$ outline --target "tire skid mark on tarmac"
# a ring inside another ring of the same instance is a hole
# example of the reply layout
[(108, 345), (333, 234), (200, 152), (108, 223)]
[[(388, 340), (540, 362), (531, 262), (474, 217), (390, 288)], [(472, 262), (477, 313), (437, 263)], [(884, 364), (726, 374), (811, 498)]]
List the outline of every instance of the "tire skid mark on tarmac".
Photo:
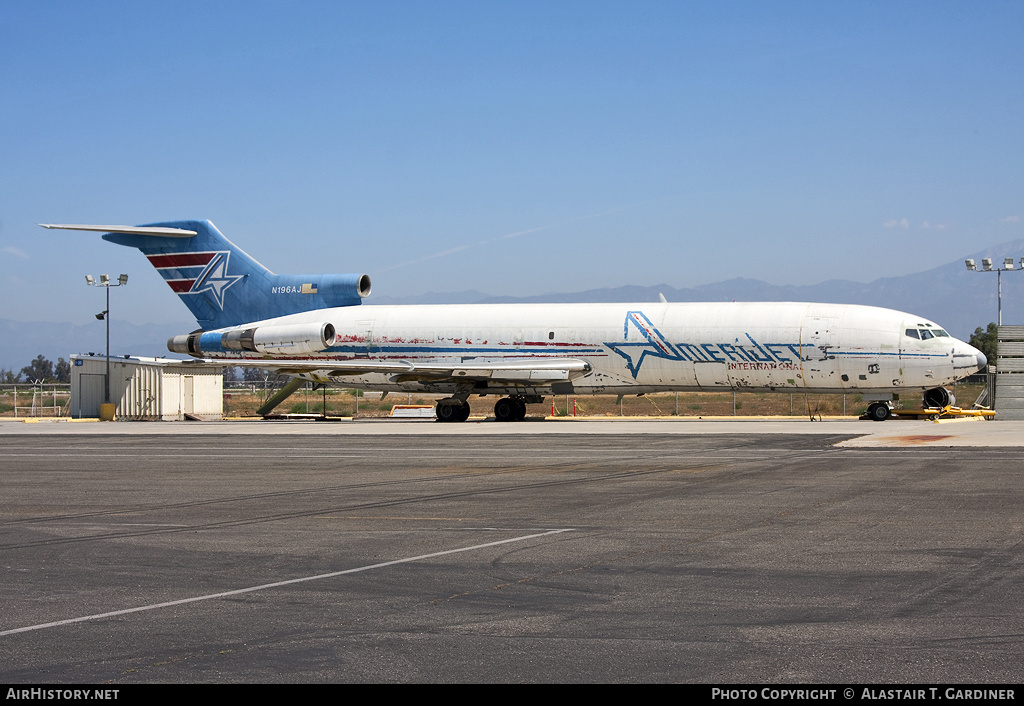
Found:
[(135, 515), (163, 510), (191, 508), (222, 504), (238, 503), (273, 498), (299, 497), (307, 495), (373, 488), (383, 488), (418, 483), (451, 480), (467, 473), (476, 477), (513, 473), (511, 469), (477, 472), (470, 469), (441, 476), (420, 477), (397, 480), (342, 484), (232, 496), (185, 502), (152, 504), (136, 507), (121, 507), (108, 510), (58, 515), (51, 515), (0, 521), (0, 527), (63, 521), (77, 519), (124, 515), (130, 513)]
[[(165, 523), (158, 529), (123, 532), (113, 531), (74, 537), (55, 537), (29, 542), (0, 544), (0, 548), (11, 549), (238, 526), (381, 507), (401, 506), (415, 503), (582, 483), (588, 483), (658, 474), (696, 473), (710, 468), (738, 470), (754, 462), (759, 468), (763, 459), (751, 456), (745, 448), (726, 448), (706, 454), (690, 453), (691, 449), (666, 448), (659, 444), (653, 448), (626, 451), (608, 458), (606, 448), (591, 449), (601, 455), (600, 462), (565, 462), (535, 467), (537, 458), (531, 453), (529, 466), (507, 458), (507, 449), (493, 449), (509, 467), (478, 469), (461, 467), (445, 473), (397, 480), (340, 484), (174, 503), (163, 503), (138, 507), (120, 507), (107, 510), (46, 516), (0, 521), (0, 527), (6, 527), (131, 514), (136, 516), (159, 511), (248, 502), (271, 498), (284, 498), (365, 489), (397, 487), (411, 484), (456, 480), (463, 477), (483, 477), (530, 473), (540, 470), (546, 473), (578, 473), (597, 470), (606, 471), (610, 464), (623, 463), (650, 465), (659, 464), (659, 468), (641, 471), (629, 470), (569, 479), (565, 478), (477, 490), (423, 495), (364, 503), (192, 525), (170, 527)], [(772, 458), (773, 462), (796, 460), (820, 453), (818, 449), (786, 449)], [(451, 450), (431, 449), (444, 456), (437, 461), (452, 461)], [(126, 455), (138, 457), (143, 449), (135, 449)], [(565, 459), (564, 452), (554, 458)], [(712, 465), (699, 463), (714, 460)], [(417, 459), (421, 462), (436, 459)]]
[[(135, 515), (165, 510), (191, 508), (275, 498), (300, 497), (306, 495), (375, 488), (385, 488), (410, 484), (448, 481), (462, 477), (478, 478), (522, 473), (534, 470), (517, 464), (509, 468), (492, 469), (463, 468), (440, 475), (423, 476), (396, 480), (341, 484), (232, 496), (185, 502), (150, 504), (137, 507), (121, 507), (105, 510), (0, 520), (0, 527), (124, 515), (129, 513)], [(543, 471), (550, 473), (580, 472), (596, 468), (596, 464), (566, 463), (544, 466)], [(727, 468), (730, 462), (739, 465), (752, 460), (746, 457), (715, 454), (707, 459), (726, 463), (716, 463), (714, 468)], [(707, 465), (700, 464), (683, 468), (659, 469), (671, 473), (696, 473), (709, 469)], [(676, 460), (677, 455), (660, 454), (642, 459), (645, 464), (657, 462), (667, 463)], [(807, 454), (799, 452), (778, 456), (775, 460), (789, 459)], [(704, 460), (701, 456), (685, 456), (690, 462)], [(602, 469), (617, 459), (604, 459), (600, 465)], [(620, 460), (637, 461), (635, 454)], [(23, 546), (0, 544), (0, 548)], [(450, 453), (444, 460), (451, 462)]]
[[(649, 470), (632, 470), (578, 478), (552, 480), (467, 491), (439, 493), (313, 509), (176, 527), (166, 527), (128, 532), (110, 532), (74, 537), (57, 537), (29, 542), (0, 545), (0, 549), (14, 549), (164, 534), (209, 530), (274, 522), (283, 520), (386, 507), (393, 507), (428, 502), (515, 492), (540, 488), (587, 484), (598, 482), (672, 473), (676, 468)], [(122, 514), (126, 511), (122, 509), (118, 512)]]

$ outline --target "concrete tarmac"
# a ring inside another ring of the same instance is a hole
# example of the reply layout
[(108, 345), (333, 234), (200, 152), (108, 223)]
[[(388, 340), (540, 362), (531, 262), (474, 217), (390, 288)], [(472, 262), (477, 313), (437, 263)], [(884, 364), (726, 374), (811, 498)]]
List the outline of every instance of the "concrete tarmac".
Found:
[(304, 420), (231, 420), (212, 422), (126, 422), (104, 423), (95, 421), (32, 419), (28, 420), (0, 419), (0, 436), (41, 434), (134, 436), (139, 435), (210, 435), (325, 435), (334, 436), (376, 434), (391, 436), (487, 436), (497, 434), (502, 436), (571, 434), (576, 435), (802, 435), (839, 434), (851, 437), (844, 445), (870, 447), (879, 446), (1024, 446), (1024, 421), (987, 421), (976, 418), (947, 419), (939, 422), (903, 419), (880, 423), (836, 416), (813, 422), (805, 418), (710, 417), (706, 418), (680, 417), (538, 418), (518, 423), (499, 424), (490, 419), (472, 418), (466, 423), (441, 424), (431, 420), (371, 418), (324, 421)]
[(640, 682), (769, 683), (1019, 682), (1024, 594), (1024, 463), (1014, 451), (1024, 427), (1016, 422), (820, 422), (660, 421), (436, 424), (420, 422), (267, 423), (17, 423), (0, 421), (0, 601), (0, 679), (8, 683), (397, 682)]

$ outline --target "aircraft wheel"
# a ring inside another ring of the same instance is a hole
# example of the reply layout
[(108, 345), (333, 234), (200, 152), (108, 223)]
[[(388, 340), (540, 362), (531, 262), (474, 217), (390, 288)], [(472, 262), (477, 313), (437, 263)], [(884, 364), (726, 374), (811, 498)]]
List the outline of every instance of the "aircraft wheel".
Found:
[(494, 406), (494, 412), (496, 420), (502, 422), (517, 421), (518, 407), (513, 399), (508, 397), (505, 397), (498, 400)]
[(870, 405), (868, 409), (868, 416), (872, 421), (882, 422), (886, 421), (890, 415), (890, 410), (887, 404), (877, 402)]
[(465, 421), (469, 415), (469, 405), (464, 403), (460, 405), (457, 400), (443, 399), (438, 401), (436, 408), (436, 417), (439, 422), (456, 422)]
[(514, 398), (513, 401), (515, 405), (515, 410), (514, 421), (524, 421), (526, 414), (526, 402), (521, 398)]

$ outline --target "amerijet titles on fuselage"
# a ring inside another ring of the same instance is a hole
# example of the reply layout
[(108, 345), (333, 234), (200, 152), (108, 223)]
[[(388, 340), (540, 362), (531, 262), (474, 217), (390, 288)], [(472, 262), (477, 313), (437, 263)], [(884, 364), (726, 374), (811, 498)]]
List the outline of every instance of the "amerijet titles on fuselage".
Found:
[(386, 392), (429, 392), (449, 395), (437, 403), (437, 417), (444, 422), (466, 420), (471, 396), (500, 396), (493, 409), (499, 421), (523, 419), (527, 405), (553, 394), (640, 394), (669, 391), (757, 389), (822, 393), (856, 392), (872, 403), (868, 413), (877, 420), (887, 419), (894, 393), (928, 390), (933, 399), (949, 398), (944, 387), (986, 365), (982, 352), (950, 336), (935, 323), (907, 313), (875, 307), (811, 303), (494, 304), (490, 305), (372, 306), (361, 304), (371, 289), (367, 275), (275, 275), (230, 242), (208, 221), (194, 220), (135, 226), (47, 225), (43, 227), (100, 231), (111, 242), (139, 248), (193, 313), (201, 329), (169, 339), (169, 349), (215, 364), (259, 367), (313, 382), (339, 381), (349, 387)]
[[(734, 343), (702, 343), (680, 342), (674, 344), (666, 340), (643, 311), (627, 311), (624, 327), (624, 342), (604, 342), (604, 344), (626, 360), (635, 380), (645, 356), (650, 355), (668, 360), (696, 362), (727, 363), (730, 370), (751, 370), (798, 369), (794, 361), (801, 361), (802, 355), (799, 349), (804, 347), (815, 348), (813, 343), (774, 343), (761, 346), (747, 333), (743, 334), (749, 342), (749, 349), (737, 338)], [(638, 342), (628, 342), (631, 325), (647, 340)]]

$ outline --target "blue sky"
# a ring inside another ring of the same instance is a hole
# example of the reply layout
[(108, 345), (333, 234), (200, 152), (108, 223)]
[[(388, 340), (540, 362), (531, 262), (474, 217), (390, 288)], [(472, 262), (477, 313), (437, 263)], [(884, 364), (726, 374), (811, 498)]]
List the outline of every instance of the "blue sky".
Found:
[(128, 288), (114, 292), (114, 315), (137, 323), (189, 321), (188, 313), (139, 253), (84, 233), (45, 231), (35, 223), (140, 223), (183, 218), (210, 218), (232, 240), (277, 273), (367, 272), (378, 295), (476, 289), (498, 295), (570, 291), (625, 284), (691, 286), (742, 276), (783, 284), (809, 284), (836, 277), (864, 281), (928, 269), (985, 247), (1024, 237), (1022, 141), (1024, 134), (1024, 4), (1017, 2), (357, 2), (62, 2), (6, 0), (0, 11), (0, 318), (83, 323), (102, 307), (102, 292), (86, 289), (83, 274), (130, 273)]

